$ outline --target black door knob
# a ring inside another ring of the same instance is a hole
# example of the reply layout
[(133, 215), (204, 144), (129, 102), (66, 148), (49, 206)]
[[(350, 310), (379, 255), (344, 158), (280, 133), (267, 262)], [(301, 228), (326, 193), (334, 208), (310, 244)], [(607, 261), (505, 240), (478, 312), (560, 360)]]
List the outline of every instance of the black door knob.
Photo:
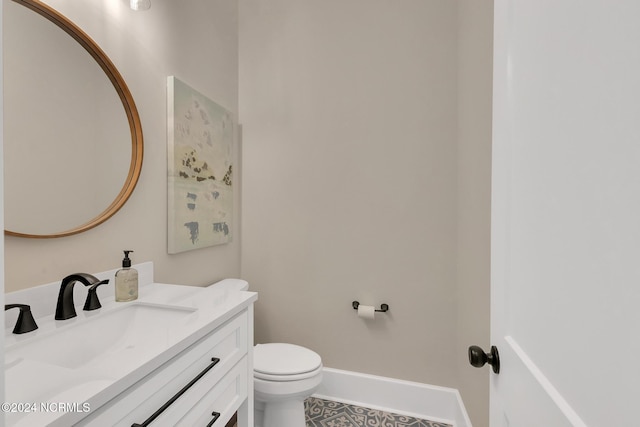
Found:
[(500, 371), (500, 362), (498, 350), (495, 346), (491, 346), (490, 354), (485, 353), (481, 347), (473, 345), (469, 347), (468, 351), (469, 361), (472, 366), (479, 368), (483, 366), (487, 363), (491, 365), (494, 373), (498, 374)]

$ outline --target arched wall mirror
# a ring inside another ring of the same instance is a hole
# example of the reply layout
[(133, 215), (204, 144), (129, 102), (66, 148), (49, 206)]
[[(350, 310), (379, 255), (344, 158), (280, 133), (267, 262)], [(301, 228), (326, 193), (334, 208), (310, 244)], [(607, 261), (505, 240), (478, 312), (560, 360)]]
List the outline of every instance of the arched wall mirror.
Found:
[(75, 24), (49, 6), (37, 0), (15, 0), (4, 3), (3, 40), (4, 70), (4, 112), (5, 235), (36, 238), (50, 238), (68, 236), (88, 230), (102, 223), (115, 214), (129, 198), (137, 183), (141, 170), (143, 155), (143, 138), (139, 115), (129, 89), (115, 66), (97, 44)]

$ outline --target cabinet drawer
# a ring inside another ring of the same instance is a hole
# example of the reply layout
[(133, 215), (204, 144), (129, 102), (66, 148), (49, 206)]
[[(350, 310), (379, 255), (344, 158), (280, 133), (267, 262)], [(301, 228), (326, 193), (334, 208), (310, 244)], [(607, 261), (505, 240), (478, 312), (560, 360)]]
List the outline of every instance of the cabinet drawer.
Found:
[[(231, 371), (206, 394), (199, 401), (193, 400), (194, 404), (189, 412), (176, 422), (170, 425), (182, 427), (204, 426), (211, 427), (224, 427), (238, 409), (247, 396), (248, 386), (247, 378), (248, 374), (247, 358), (245, 356)], [(215, 417), (214, 414), (220, 414)]]
[[(191, 411), (193, 406), (200, 404), (202, 398), (212, 390), (244, 357), (247, 352), (247, 315), (245, 311), (229, 321), (170, 360), (81, 421), (76, 425), (101, 427), (106, 425), (131, 427), (135, 423), (142, 424), (164, 405), (174, 399), (177, 394), (182, 391), (181, 395), (149, 423), (149, 427), (173, 425)], [(220, 359), (217, 363), (212, 364), (212, 358)], [(181, 390), (191, 383), (187, 390)]]

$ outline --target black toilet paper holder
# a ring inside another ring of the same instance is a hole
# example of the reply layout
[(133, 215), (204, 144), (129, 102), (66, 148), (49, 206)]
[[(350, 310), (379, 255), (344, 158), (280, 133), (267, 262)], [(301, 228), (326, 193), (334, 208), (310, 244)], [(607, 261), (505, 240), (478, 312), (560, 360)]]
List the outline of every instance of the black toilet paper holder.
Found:
[[(389, 309), (389, 305), (387, 304), (381, 304), (380, 309), (375, 309), (375, 312), (387, 312)], [(353, 301), (352, 304), (353, 309), (357, 310), (360, 304), (358, 301)]]

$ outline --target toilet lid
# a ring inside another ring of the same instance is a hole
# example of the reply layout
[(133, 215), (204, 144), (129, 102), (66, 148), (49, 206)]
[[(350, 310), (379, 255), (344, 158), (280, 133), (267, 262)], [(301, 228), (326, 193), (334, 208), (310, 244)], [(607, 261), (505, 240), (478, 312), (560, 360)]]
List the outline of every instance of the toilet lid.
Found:
[(279, 343), (270, 343), (268, 344), (259, 344), (254, 347), (254, 371), (258, 373), (273, 375), (294, 375), (306, 373), (316, 370), (321, 366), (321, 359), (318, 354), (304, 347), (291, 344)]

